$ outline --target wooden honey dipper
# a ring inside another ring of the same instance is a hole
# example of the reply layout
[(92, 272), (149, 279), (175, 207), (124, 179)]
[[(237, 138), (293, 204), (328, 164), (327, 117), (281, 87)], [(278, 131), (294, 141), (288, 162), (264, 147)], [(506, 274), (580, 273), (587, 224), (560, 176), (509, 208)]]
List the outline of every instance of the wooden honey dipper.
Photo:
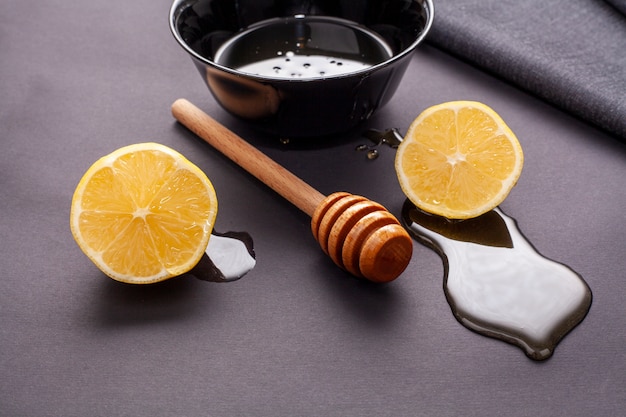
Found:
[(398, 277), (404, 270), (411, 259), (413, 246), (411, 238), (395, 217), (381, 205), (362, 197), (343, 192), (333, 193), (327, 197), (287, 170), (185, 99), (177, 99), (172, 106), (172, 113), (179, 122), (311, 217), (312, 232), (324, 252), (329, 255), (336, 264), (353, 275), (377, 282), (389, 282)]

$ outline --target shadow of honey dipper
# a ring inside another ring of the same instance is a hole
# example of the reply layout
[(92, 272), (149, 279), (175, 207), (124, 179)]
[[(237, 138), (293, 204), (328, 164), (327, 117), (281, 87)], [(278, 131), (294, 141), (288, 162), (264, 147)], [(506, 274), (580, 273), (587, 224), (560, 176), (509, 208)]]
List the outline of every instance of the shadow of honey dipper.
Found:
[(172, 113), (179, 122), (311, 217), (311, 226), (313, 235), (323, 250), (338, 266), (356, 276), (376, 282), (389, 282), (398, 277), (406, 268), (411, 258), (413, 246), (411, 238), (395, 217), (381, 205), (362, 197), (343, 192), (334, 193), (326, 197), (212, 118), (190, 102), (184, 99), (177, 99), (172, 106)]

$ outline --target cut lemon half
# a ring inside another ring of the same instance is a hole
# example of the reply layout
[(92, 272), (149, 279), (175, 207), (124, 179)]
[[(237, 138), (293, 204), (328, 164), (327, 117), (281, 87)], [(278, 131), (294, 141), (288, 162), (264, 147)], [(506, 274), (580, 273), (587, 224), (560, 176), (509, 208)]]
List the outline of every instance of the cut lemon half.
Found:
[(161, 281), (187, 272), (198, 263), (206, 249), (217, 214), (217, 200), (215, 190), (207, 177), (200, 169), (177, 152), (163, 145), (152, 143), (140, 143), (121, 148), (95, 162), (82, 177), (73, 195), (70, 212), (70, 225), (73, 236), (80, 248), (105, 274), (118, 281), (129, 283), (151, 283)]
[(463, 219), (476, 217), (493, 209), (505, 199), (521, 174), (524, 158), (521, 146), (515, 135), (496, 112), (484, 104), (470, 101), (456, 101), (445, 103), (428, 108), (418, 116), (410, 126), (397, 151), (395, 167), (400, 186), (410, 201), (424, 211), (452, 219)]

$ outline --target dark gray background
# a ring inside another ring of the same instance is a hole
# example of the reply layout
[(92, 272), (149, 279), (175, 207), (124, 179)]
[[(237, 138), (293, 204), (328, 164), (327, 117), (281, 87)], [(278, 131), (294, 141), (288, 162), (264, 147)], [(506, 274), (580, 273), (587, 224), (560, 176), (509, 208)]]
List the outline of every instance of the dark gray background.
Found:
[[(365, 284), (338, 270), (321, 252), (309, 231), (309, 218), (175, 123), (169, 109), (175, 98), (186, 97), (324, 193), (343, 190), (371, 197), (398, 215), (404, 199), (395, 178), (392, 149), (382, 148), (380, 159), (369, 161), (354, 148), (365, 141), (353, 134), (336, 143), (302, 149), (282, 147), (278, 142), (262, 137), (223, 112), (211, 98), (188, 57), (174, 41), (167, 26), (168, 1), (69, 2), (62, 0), (9, 0), (0, 12), (0, 191), (0, 250), (0, 416), (557, 416), (618, 416), (626, 407), (626, 262), (624, 238), (626, 148), (621, 140), (427, 44), (417, 51), (397, 96), (368, 126), (405, 129), (425, 107), (450, 100), (479, 100), (494, 108), (517, 134), (527, 156), (522, 177), (501, 208), (517, 219), (523, 232), (542, 254), (567, 264), (581, 274), (593, 290), (594, 302), (586, 319), (559, 344), (553, 357), (542, 363), (532, 362), (516, 347), (472, 333), (454, 319), (442, 292), (442, 262), (434, 252), (416, 243), (411, 265), (397, 281), (383, 286)], [(246, 230), (254, 237), (258, 266), (240, 281), (225, 284), (207, 283), (186, 275), (159, 285), (137, 287), (120, 284), (104, 276), (79, 250), (69, 231), (69, 208), (73, 190), (86, 169), (99, 157), (123, 145), (154, 140), (179, 150), (207, 173), (216, 188), (220, 205), (216, 230)]]

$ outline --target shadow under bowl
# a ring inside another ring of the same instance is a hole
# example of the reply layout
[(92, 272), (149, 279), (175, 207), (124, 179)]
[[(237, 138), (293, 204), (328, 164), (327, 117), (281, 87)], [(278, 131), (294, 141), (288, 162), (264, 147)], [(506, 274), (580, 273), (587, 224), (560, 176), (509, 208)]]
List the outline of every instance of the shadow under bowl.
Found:
[(288, 138), (326, 136), (350, 130), (369, 118), (393, 97), (409, 64), (412, 53), (428, 33), (434, 17), (432, 0), (320, 0), (316, 1), (278, 0), (174, 0), (170, 10), (170, 28), (176, 40), (189, 54), (216, 101), (227, 111), (268, 133)]

